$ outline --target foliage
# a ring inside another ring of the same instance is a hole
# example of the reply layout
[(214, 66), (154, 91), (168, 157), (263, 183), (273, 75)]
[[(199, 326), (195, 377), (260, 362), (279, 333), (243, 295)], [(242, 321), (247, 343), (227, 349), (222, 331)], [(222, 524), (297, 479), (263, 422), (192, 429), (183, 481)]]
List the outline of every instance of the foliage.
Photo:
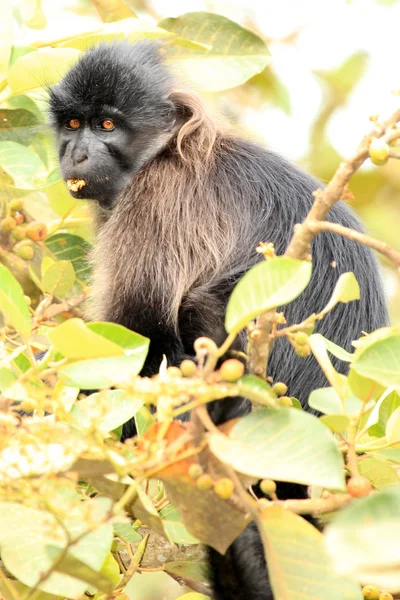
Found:
[[(198, 341), (198, 365), (186, 371), (162, 364), (159, 373), (151, 379), (138, 376), (146, 357), (149, 340), (113, 323), (84, 323), (80, 309), (89, 292), (90, 270), (86, 257), (92, 243), (89, 206), (70, 197), (59, 174), (48, 136), (39, 88), (56, 80), (87, 46), (101, 39), (165, 38), (169, 42), (167, 59), (205, 91), (220, 91), (249, 82), (266, 86), (269, 51), (261, 38), (228, 19), (209, 13), (191, 13), (162, 21), (157, 27), (143, 21), (121, 0), (93, 0), (104, 21), (96, 30), (47, 43), (46, 48), (13, 46), (11, 35), (0, 38), (0, 191), (1, 213), (0, 254), (0, 311), (2, 315), (0, 365), (0, 549), (3, 568), (0, 591), (8, 600), (38, 596), (39, 600), (74, 599), (87, 592), (99, 599), (135, 597), (136, 575), (151, 567), (185, 583), (192, 590), (180, 597), (190, 600), (203, 600), (209, 591), (200, 541), (224, 552), (253, 517), (261, 532), (273, 588), (279, 599), (315, 598), (361, 599), (360, 583), (371, 583), (383, 589), (400, 589), (398, 537), (399, 524), (400, 404), (400, 329), (386, 328), (356, 341), (353, 355), (312, 331), (314, 324), (341, 302), (357, 301), (360, 291), (353, 274), (342, 275), (326, 308), (301, 323), (283, 327), (282, 312), (275, 312), (303, 293), (311, 274), (311, 263), (266, 252), (264, 261), (247, 273), (234, 290), (226, 312), (227, 341), (219, 349), (208, 339)], [(289, 351), (305, 356), (313, 351), (331, 386), (311, 393), (310, 406), (323, 414), (319, 417), (303, 412), (297, 400), (286, 397), (284, 383), (266, 381), (255, 375), (227, 374), (215, 365), (240, 330), (249, 330), (254, 337), (254, 319), (269, 311), (274, 323), (271, 338), (285, 336)], [(212, 400), (240, 395), (250, 399), (257, 411), (218, 429), (209, 424), (202, 408)], [(270, 484), (270, 499), (257, 500), (245, 490), (260, 478), (309, 484), (312, 499), (280, 502)], [(359, 501), (346, 492), (345, 474), (369, 479), (374, 491)], [(329, 515), (326, 533), (321, 533), (300, 515), (310, 512)], [(139, 437), (122, 445), (119, 440), (123, 423), (134, 417)], [(25, 18), (4, 1), (2, 27), (11, 32), (14, 19)], [(172, 420), (190, 410), (196, 410), (205, 428)], [(33, 13), (26, 18), (31, 27), (42, 27), (46, 20), (38, 3)], [(336, 372), (331, 356), (350, 362), (348, 377)], [(160, 561), (158, 548), (177, 544), (169, 560)], [(342, 103), (350, 90), (346, 76), (337, 90)], [(90, 396), (81, 390), (101, 390)]]

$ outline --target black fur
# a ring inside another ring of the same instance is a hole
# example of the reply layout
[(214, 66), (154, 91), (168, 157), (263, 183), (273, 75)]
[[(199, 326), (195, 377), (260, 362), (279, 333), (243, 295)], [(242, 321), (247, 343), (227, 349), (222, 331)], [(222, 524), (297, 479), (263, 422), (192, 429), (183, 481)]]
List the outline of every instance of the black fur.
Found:
[[(273, 241), (278, 255), (285, 251), (295, 224), (304, 220), (313, 202), (312, 192), (319, 186), (318, 182), (279, 156), (239, 137), (225, 136), (216, 141), (214, 164), (199, 184), (191, 183), (190, 192), (193, 196), (193, 219), (201, 218), (200, 205), (220, 209), (230, 223), (230, 231), (234, 239), (233, 251), (224, 260), (224, 268), (217, 272), (205, 268), (199, 280), (182, 296), (178, 319), (178, 332), (165, 316), (165, 306), (159, 301), (148, 302), (146, 298), (155, 297), (154, 289), (163, 289), (164, 281), (151, 280), (151, 257), (164, 251), (166, 264), (174, 259), (173, 251), (154, 225), (154, 241), (145, 285), (140, 289), (134, 286), (111, 301), (105, 317), (151, 337), (150, 351), (143, 373), (151, 375), (157, 371), (163, 354), (167, 355), (170, 364), (179, 364), (182, 359), (193, 354), (193, 342), (198, 336), (205, 335), (221, 341), (224, 335), (224, 311), (231, 291), (242, 275), (261, 259), (254, 251), (260, 241)], [(172, 82), (152, 43), (102, 45), (88, 51), (51, 93), (50, 110), (57, 133), (62, 171), (65, 178), (85, 178), (89, 184), (75, 196), (94, 198), (109, 209), (103, 220), (109, 224), (120, 213), (122, 225), (131, 229), (125, 244), (128, 259), (135, 262), (140, 229), (149, 213), (135, 194), (141, 173), (151, 154), (150, 170), (162, 164), (171, 164), (171, 177), (177, 162), (176, 143), (174, 137), (162, 149), (151, 146), (153, 138), (170, 130), (179, 113), (179, 107), (173, 105), (169, 94)], [(300, 298), (284, 309), (288, 323), (299, 322), (311, 313), (320, 311), (327, 303), (339, 274), (354, 271), (361, 288), (361, 301), (338, 305), (318, 326), (317, 331), (350, 351), (352, 340), (387, 323), (387, 310), (376, 260), (369, 249), (338, 236), (323, 232), (312, 243), (313, 271), (312, 281)], [(210, 550), (210, 557), (214, 581), (214, 598), (220, 600), (270, 600), (273, 596), (267, 579), (262, 546), (254, 525), (250, 525), (224, 556)], [(325, 376), (312, 357), (305, 359), (298, 358), (287, 341), (281, 340), (273, 346), (267, 374), (288, 384), (290, 394), (299, 398), (305, 408), (311, 390), (327, 385)], [(218, 422), (246, 413), (249, 403), (239, 400), (215, 403), (211, 410), (212, 418)], [(361, 230), (360, 222), (344, 203), (340, 202), (331, 211), (329, 220)], [(305, 497), (306, 488), (291, 484), (279, 484), (280, 497)], [(112, 133), (98, 132), (93, 124), (100, 118), (114, 117), (119, 127)], [(79, 133), (66, 131), (64, 125), (67, 119), (80, 117), (84, 126)], [(128, 423), (124, 428), (124, 438), (134, 435), (134, 424)], [(335, 366), (344, 374), (347, 365), (335, 359)], [(171, 227), (184, 227), (178, 220)]]

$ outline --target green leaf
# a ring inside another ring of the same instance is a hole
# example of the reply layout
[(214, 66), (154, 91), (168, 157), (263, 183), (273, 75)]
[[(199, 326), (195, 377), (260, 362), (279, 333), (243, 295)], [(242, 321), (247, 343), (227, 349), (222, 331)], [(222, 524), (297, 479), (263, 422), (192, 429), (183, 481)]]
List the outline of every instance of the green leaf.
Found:
[[(7, 600), (15, 600), (15, 594), (12, 593), (12, 589), (16, 591), (18, 595), (18, 598), (28, 597), (31, 592), (31, 589), (15, 579), (11, 580), (4, 579), (0, 579), (0, 594)], [(35, 596), (35, 600), (61, 600), (60, 597), (51, 594), (47, 594), (44, 592), (38, 592)]]
[(138, 347), (136, 353), (128, 356), (123, 356), (83, 360), (69, 364), (59, 368), (58, 373), (60, 377), (67, 385), (78, 386), (82, 389), (93, 390), (100, 388), (108, 388), (117, 385), (127, 385), (131, 379), (141, 371), (147, 354), (148, 344), (141, 347)]
[(210, 441), (210, 449), (220, 460), (230, 465), (240, 472), (260, 478), (267, 478), (280, 481), (287, 481), (320, 486), (332, 489), (344, 489), (343, 458), (331, 433), (317, 418), (305, 412), (282, 407), (277, 410), (269, 409), (260, 409), (241, 419), (233, 428), (229, 437), (218, 435), (212, 435)]
[[(48, 554), (56, 563), (54, 571), (60, 573), (67, 575), (84, 582), (107, 594), (111, 594), (118, 580), (116, 583), (97, 569), (93, 569), (77, 558), (69, 554), (66, 555), (60, 558), (62, 550), (59, 548), (51, 546), (46, 546), (46, 551)], [(111, 559), (118, 565), (110, 553), (106, 556), (106, 561), (110, 555)]]
[(87, 428), (91, 426), (93, 417), (97, 417), (100, 410), (104, 415), (96, 424), (97, 429), (104, 432), (110, 432), (130, 420), (143, 405), (143, 401), (137, 398), (133, 398), (124, 390), (106, 390), (91, 395), (81, 400), (72, 407), (70, 414), (76, 421), (80, 427)]
[(387, 421), (385, 434), (388, 441), (390, 444), (400, 443), (400, 408), (397, 408)]
[[(55, 213), (62, 217), (63, 217), (70, 213), (75, 206), (83, 201), (73, 198), (69, 193), (65, 183), (62, 179), (58, 179), (55, 181), (51, 181), (49, 176), (46, 183), (45, 192), (51, 207)], [(59, 236), (64, 234), (55, 234)]]
[(396, 464), (400, 464), (400, 448), (396, 447), (398, 448), (385, 448), (381, 450), (375, 450), (371, 452), (372, 455), (378, 458), (384, 459), (385, 460), (390, 461)]
[(131, 543), (136, 543), (141, 541), (142, 535), (136, 531), (128, 521), (123, 522), (114, 522), (113, 527), (114, 533), (121, 539), (126, 542)]
[(237, 385), (239, 393), (245, 397), (257, 403), (258, 396), (264, 395), (267, 399), (271, 401), (276, 401), (276, 395), (272, 391), (271, 386), (263, 379), (255, 375), (249, 374), (250, 375), (245, 375), (237, 381)]
[[(209, 579), (209, 567), (207, 562), (174, 561), (172, 561), (164, 564), (164, 569), (166, 572), (184, 579), (185, 582), (191, 581), (192, 582), (200, 582), (207, 583)], [(210, 598), (199, 594), (193, 594), (197, 598)], [(188, 597), (192, 595), (191, 593), (181, 597)]]
[(121, 20), (122, 19), (130, 17), (136, 17), (134, 11), (122, 0), (93, 0), (93, 4), (94, 4), (97, 10), (103, 21), (107, 23)]
[(26, 54), (15, 61), (8, 73), (8, 84), (15, 95), (20, 94), (58, 82), (68, 69), (79, 57), (81, 53), (76, 50), (68, 48), (44, 48), (37, 51)]
[(7, 323), (8, 323), (25, 338), (29, 338), (31, 331), (31, 322), (30, 315), (27, 303), (24, 297), (24, 293), (22, 287), (6, 267), (0, 264), (0, 310), (3, 314)]
[(90, 330), (86, 324), (80, 319), (73, 318), (67, 320), (53, 329), (49, 333), (49, 338), (55, 349), (66, 357), (74, 360), (79, 359), (103, 357), (116, 356), (124, 355), (123, 349), (118, 345), (104, 337)]
[(380, 337), (379, 330), (368, 336), (371, 340), (366, 339), (366, 344), (361, 343), (356, 351), (354, 360), (351, 367), (359, 374), (369, 378), (387, 387), (393, 387), (400, 391), (400, 334), (398, 329), (384, 330), (384, 337)]
[(58, 261), (47, 268), (44, 275), (41, 283), (44, 291), (54, 296), (59, 296), (63, 297), (73, 286), (76, 278), (74, 268), (71, 262), (67, 261)]
[(92, 322), (87, 324), (87, 328), (91, 331), (100, 336), (101, 336), (123, 348), (126, 355), (135, 354), (139, 345), (148, 343), (148, 338), (130, 330), (123, 326), (115, 323), (105, 322)]
[(309, 397), (308, 402), (309, 406), (314, 409), (325, 414), (336, 414), (344, 412), (342, 402), (339, 396), (336, 391), (333, 387), (328, 387), (324, 388), (319, 388), (312, 391)]
[(282, 600), (293, 600), (310, 598), (314, 600), (362, 600), (361, 589), (357, 583), (336, 574), (324, 546), (324, 540), (322, 535), (316, 528), (299, 516), (279, 506), (264, 509), (260, 517), (259, 528), (264, 547), (268, 570), (275, 598)]
[(297, 260), (282, 256), (258, 264), (248, 271), (235, 287), (228, 302), (225, 320), (225, 327), (228, 333), (236, 333), (243, 329), (247, 324), (261, 313), (288, 303), (297, 297), (305, 288), (309, 282), (311, 275), (312, 267), (310, 262)]
[(149, 427), (155, 423), (155, 419), (151, 413), (146, 407), (142, 407), (134, 416), (138, 437), (142, 436), (149, 428)]
[(319, 420), (330, 429), (333, 433), (340, 433), (346, 431), (350, 423), (350, 419), (347, 415), (341, 414), (333, 414), (321, 416)]
[(334, 387), (327, 387), (325, 388), (319, 388), (311, 392), (308, 402), (309, 406), (314, 409), (327, 415), (335, 415), (343, 413), (350, 416), (357, 415), (362, 407), (362, 403), (359, 399), (352, 396), (345, 398), (342, 402)]
[(35, 132), (34, 131), (33, 127), (38, 121), (36, 117), (32, 112), (22, 109), (11, 110), (7, 109), (0, 109), (0, 142), (9, 141), (24, 145), (29, 145), (32, 141)]
[[(82, 389), (90, 389), (107, 388), (119, 384), (125, 384), (142, 369), (148, 351), (149, 343), (148, 339), (120, 325), (109, 323), (91, 323), (86, 325), (78, 319), (70, 319), (51, 331), (49, 337), (57, 349), (69, 358), (88, 357), (88, 359), (67, 364), (59, 369), (58, 374), (67, 385), (78, 386)], [(57, 346), (53, 341), (56, 335)]]
[(0, 392), (3, 392), (13, 384), (17, 379), (17, 378), (11, 369), (4, 367), (0, 367)]
[(78, 397), (80, 391), (78, 387), (70, 387), (66, 386), (60, 381), (58, 381), (55, 386), (53, 390), (52, 396), (54, 401), (60, 406), (61, 406), (66, 413), (70, 412), (74, 404)]
[(351, 301), (360, 299), (360, 290), (359, 285), (353, 272), (342, 273), (336, 283), (331, 297), (328, 303), (323, 310), (324, 312), (331, 311), (339, 302), (346, 303)]
[(400, 397), (398, 393), (389, 389), (383, 395), (378, 401), (374, 407), (370, 415), (366, 424), (366, 428), (368, 428), (368, 435), (375, 437), (383, 437), (386, 432), (386, 426), (390, 417), (400, 406)]
[(103, 24), (101, 28), (76, 36), (61, 40), (56, 40), (50, 44), (62, 48), (73, 48), (84, 51), (94, 45), (104, 42), (111, 42), (119, 40), (127, 40), (133, 42), (144, 38), (148, 39), (173, 38), (172, 34), (167, 31), (156, 26), (151, 23), (135, 18), (128, 17), (114, 22)]
[(390, 589), (399, 587), (400, 581), (400, 486), (397, 485), (363, 498), (338, 513), (327, 527), (325, 536), (328, 549), (338, 573), (348, 573), (355, 577), (372, 582), (379, 587)]
[(331, 363), (324, 340), (320, 334), (314, 334), (309, 337), (309, 344), (314, 355), (325, 374), (329, 382), (333, 387), (340, 398), (344, 398), (346, 393), (346, 387), (347, 381), (345, 376), (337, 372)]
[[(4, 501), (0, 506), (0, 544), (3, 562), (7, 569), (25, 585), (33, 587), (40, 581), (41, 575), (51, 567), (54, 561), (48, 550), (50, 545), (60, 550), (66, 547), (67, 541), (65, 532), (56, 519), (49, 513), (22, 505)], [(70, 548), (68, 555), (77, 559), (96, 571), (100, 569), (110, 549), (113, 537), (111, 523), (100, 524), (110, 508), (110, 501), (105, 498), (96, 498), (92, 505), (91, 516), (94, 525), (98, 521), (98, 526)], [(87, 584), (73, 577), (53, 572), (50, 577), (38, 585), (40, 590), (68, 598), (77, 598), (84, 594)], [(73, 540), (88, 529), (87, 523), (76, 519), (65, 520), (64, 524)]]
[(177, 510), (173, 505), (169, 504), (159, 512), (160, 517), (161, 517), (165, 532), (170, 542), (178, 544), (198, 544), (201, 542), (189, 533), (183, 523)]
[(327, 349), (332, 355), (341, 360), (345, 362), (352, 362), (353, 358), (353, 354), (349, 353), (344, 349), (337, 345), (320, 334), (319, 334), (324, 342)]
[(16, 60), (21, 57), (33, 51), (36, 51), (36, 48), (32, 46), (18, 45), (13, 45), (11, 52), (10, 60), (9, 64), (10, 68)]
[(112, 587), (111, 592), (117, 586), (121, 578), (119, 565), (110, 551), (106, 557), (104, 562), (99, 573), (106, 578), (111, 581)]
[(37, 188), (37, 181), (39, 177), (43, 176), (46, 170), (45, 166), (38, 156), (30, 149), (20, 144), (10, 141), (0, 141), (0, 166), (6, 174), (12, 178), (17, 188), (31, 190)]
[(168, 49), (168, 56), (175, 68), (181, 73), (184, 78), (195, 82), (198, 87), (208, 92), (220, 91), (240, 85), (264, 69), (271, 60), (268, 48), (260, 37), (227, 18), (219, 15), (207, 12), (191, 12), (178, 17), (165, 19), (159, 23), (159, 26), (181, 37), (212, 46), (209, 51), (198, 49), (184, 49), (171, 45)]
[(399, 477), (395, 469), (386, 461), (371, 457), (368, 456), (363, 458), (357, 462), (359, 473), (370, 480), (374, 488), (380, 490), (392, 485), (395, 485), (399, 483)]
[(78, 278), (85, 282), (89, 281), (91, 272), (91, 268), (86, 257), (91, 248), (91, 245), (79, 236), (66, 233), (59, 233), (50, 237), (45, 240), (45, 245), (57, 260), (68, 260), (73, 264), (76, 275)]

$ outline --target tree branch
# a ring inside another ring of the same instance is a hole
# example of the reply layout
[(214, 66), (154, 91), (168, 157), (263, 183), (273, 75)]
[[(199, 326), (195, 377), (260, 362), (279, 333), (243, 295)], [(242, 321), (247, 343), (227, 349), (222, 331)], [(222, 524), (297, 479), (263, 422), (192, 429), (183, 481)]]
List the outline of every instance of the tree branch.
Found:
[(353, 175), (361, 166), (369, 156), (369, 150), (371, 142), (374, 138), (383, 137), (389, 143), (400, 137), (400, 130), (394, 129), (400, 118), (400, 108), (386, 120), (380, 123), (376, 123), (374, 129), (363, 138), (357, 149), (355, 154), (350, 158), (344, 161), (339, 167), (325, 189), (319, 189), (314, 192), (315, 201), (310, 211), (302, 225), (296, 226), (294, 234), (285, 253), (286, 256), (303, 260), (307, 258), (310, 252), (310, 247), (312, 239), (316, 234), (307, 226), (311, 222), (321, 221), (325, 220), (334, 204), (342, 198), (343, 198), (346, 192), (348, 183)]
[(360, 243), (373, 249), (384, 255), (392, 261), (396, 266), (400, 276), (400, 253), (387, 244), (374, 238), (350, 228), (338, 224), (325, 221), (319, 222), (308, 220), (302, 225), (307, 229), (315, 236), (322, 231), (329, 231)]

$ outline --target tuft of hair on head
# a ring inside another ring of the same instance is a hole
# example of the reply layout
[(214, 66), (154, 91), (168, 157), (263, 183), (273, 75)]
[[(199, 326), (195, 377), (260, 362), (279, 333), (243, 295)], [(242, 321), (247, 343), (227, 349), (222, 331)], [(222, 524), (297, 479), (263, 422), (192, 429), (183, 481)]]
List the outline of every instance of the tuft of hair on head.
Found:
[(216, 141), (220, 138), (224, 131), (223, 123), (218, 121), (216, 117), (210, 115), (200, 98), (187, 90), (181, 89), (176, 89), (170, 94), (170, 98), (183, 122), (177, 133), (176, 142), (176, 147), (182, 160), (195, 171), (203, 170), (211, 163), (214, 155), (214, 149)]
[(53, 121), (58, 122), (64, 118), (66, 114), (79, 114), (84, 110), (92, 110), (101, 109), (104, 105), (117, 107), (122, 113), (140, 125), (159, 127), (170, 117), (171, 104), (168, 98), (173, 86), (173, 79), (169, 71), (165, 66), (160, 52), (161, 43), (148, 40), (140, 40), (133, 43), (126, 41), (118, 41), (110, 43), (103, 42), (88, 49), (69, 70), (57, 85), (50, 88), (49, 112)]

